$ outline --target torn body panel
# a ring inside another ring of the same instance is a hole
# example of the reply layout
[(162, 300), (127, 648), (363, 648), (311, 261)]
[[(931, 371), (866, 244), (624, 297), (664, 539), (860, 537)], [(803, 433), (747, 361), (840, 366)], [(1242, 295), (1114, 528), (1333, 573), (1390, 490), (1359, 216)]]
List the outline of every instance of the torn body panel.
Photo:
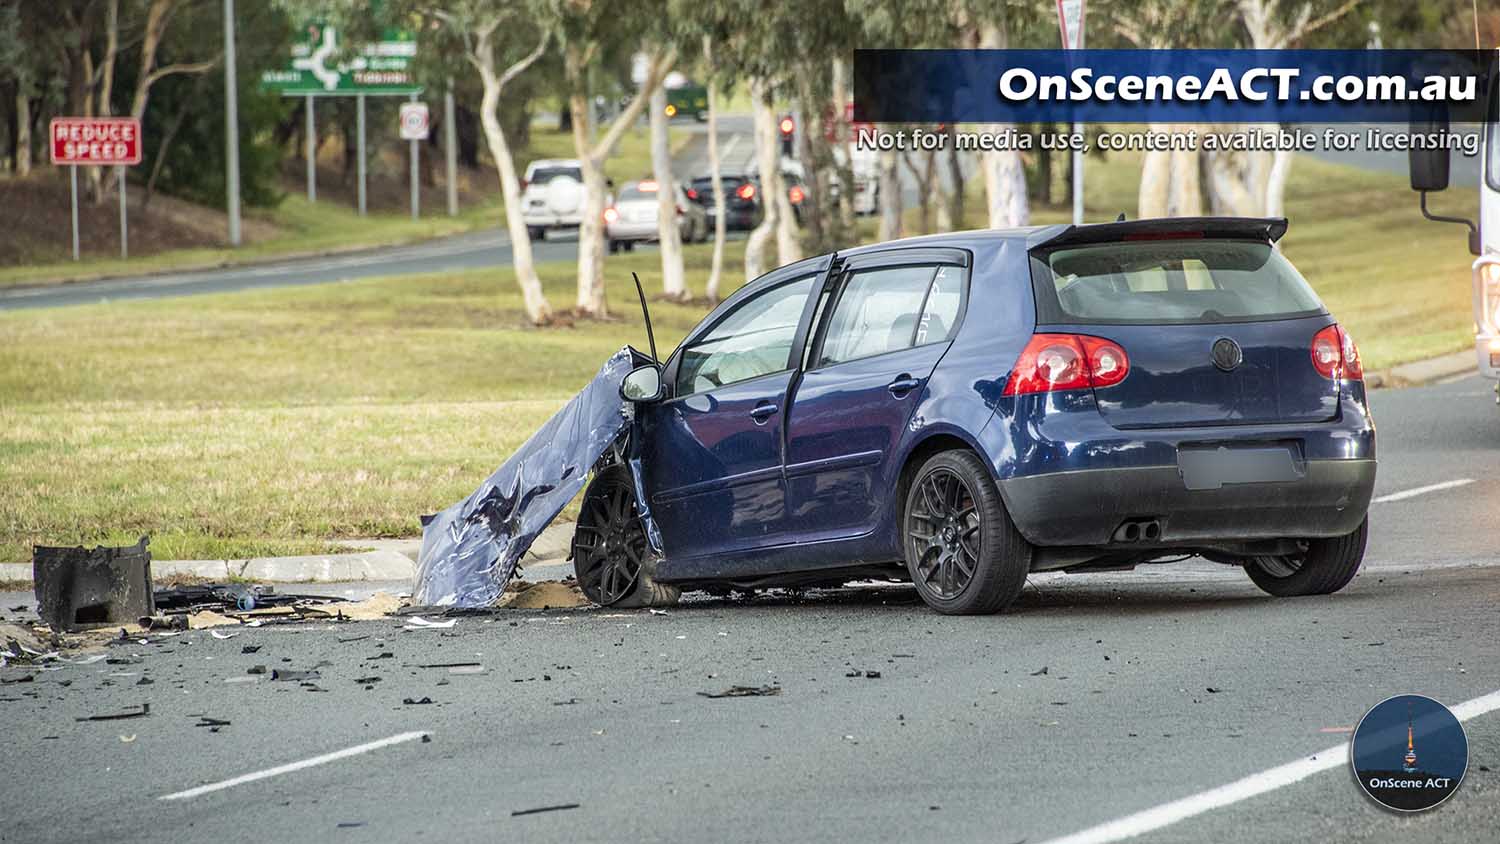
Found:
[[(531, 543), (585, 485), (591, 468), (609, 453), (618, 456), (629, 447), (625, 443), (634, 416), (620, 395), (620, 384), (631, 369), (651, 361), (628, 345), (610, 357), (592, 380), (532, 436), (469, 497), (423, 520), (423, 541), (419, 555), (412, 603), (424, 606), (484, 607), (496, 603)], [(648, 512), (641, 512), (650, 538), (659, 536)], [(627, 460), (639, 486), (639, 461)]]

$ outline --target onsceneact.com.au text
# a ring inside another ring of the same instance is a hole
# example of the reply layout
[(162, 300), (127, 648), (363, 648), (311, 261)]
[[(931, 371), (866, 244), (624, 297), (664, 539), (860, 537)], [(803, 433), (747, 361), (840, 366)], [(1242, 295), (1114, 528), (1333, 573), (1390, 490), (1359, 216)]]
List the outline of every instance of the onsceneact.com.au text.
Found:
[(1000, 74), (997, 89), (1002, 100), (1018, 103), (1036, 101), (1082, 102), (1181, 102), (1238, 101), (1384, 102), (1401, 100), (1427, 102), (1477, 101), (1479, 88), (1475, 75), (1425, 75), (1418, 80), (1399, 75), (1315, 75), (1303, 86), (1300, 68), (1253, 68), (1237, 74), (1223, 67), (1212, 71), (1206, 80), (1194, 75), (1096, 75), (1091, 67), (1080, 66), (1065, 74), (1040, 74), (1027, 67), (1013, 67)]

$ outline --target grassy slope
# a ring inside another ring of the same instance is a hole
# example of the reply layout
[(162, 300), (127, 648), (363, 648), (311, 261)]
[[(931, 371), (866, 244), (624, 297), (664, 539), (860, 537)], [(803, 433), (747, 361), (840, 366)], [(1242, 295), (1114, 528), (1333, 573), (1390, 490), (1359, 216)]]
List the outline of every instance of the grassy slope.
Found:
[[(487, 168), (474, 175), (487, 187), (495, 186), (483, 201), (463, 207), (456, 218), (429, 213), (415, 221), (405, 212), (372, 212), (363, 218), (349, 205), (327, 200), (310, 204), (303, 193), (291, 191), (275, 209), (246, 209), (246, 215), (274, 224), (282, 232), (271, 238), (233, 249), (226, 247), (182, 249), (129, 259), (95, 258), (76, 263), (68, 260), (14, 267), (0, 267), (0, 287), (50, 283), (260, 261), (285, 256), (397, 244), (503, 225), (504, 211), (493, 169)], [(643, 124), (624, 136), (606, 170), (617, 179), (635, 178), (650, 171), (649, 135)], [(517, 166), (524, 172), (525, 165), (536, 158), (574, 158), (572, 134), (556, 132), (554, 125), (535, 125), (529, 148), (517, 156)], [(68, 231), (62, 231), (50, 252), (66, 255)], [(685, 130), (676, 127), (669, 132), (674, 149), (689, 138)]]
[[(645, 344), (628, 272), (638, 270), (650, 290), (660, 284), (655, 253), (611, 256), (607, 268), (617, 321), (546, 330), (525, 328), (509, 268), (177, 299), (0, 314), (0, 561), (25, 560), (32, 542), (129, 541), (151, 532), (157, 558), (212, 558), (324, 550), (330, 538), (415, 534), (418, 516), (462, 498), (623, 343)], [(1467, 260), (1460, 231), (1421, 220), (1401, 180), (1353, 172), (1303, 159), (1298, 162), (1288, 206), (1294, 223), (1285, 248), (1356, 337), (1372, 367), (1462, 348), (1468, 343)], [(1133, 164), (1123, 159), (1090, 168), (1091, 217), (1133, 208)], [(669, 349), (702, 314), (702, 307), (654, 303), (660, 343)], [(572, 265), (543, 265), (544, 283), (555, 306), (572, 302)], [(702, 285), (710, 247), (688, 247), (690, 281)], [(734, 280), (743, 244), (731, 243), (726, 267)], [(1065, 210), (1038, 212), (1038, 222), (1060, 221)]]

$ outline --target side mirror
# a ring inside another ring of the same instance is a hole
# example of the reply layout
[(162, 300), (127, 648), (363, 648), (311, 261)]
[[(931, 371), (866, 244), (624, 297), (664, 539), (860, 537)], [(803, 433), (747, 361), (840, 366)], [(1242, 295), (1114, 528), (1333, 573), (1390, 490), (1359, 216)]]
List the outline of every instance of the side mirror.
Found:
[(621, 398), (626, 401), (641, 403), (647, 403), (659, 400), (662, 396), (663, 390), (660, 367), (656, 365), (646, 365), (633, 370), (623, 379), (620, 389)]
[[(1410, 185), (1414, 191), (1443, 191), (1448, 187), (1450, 176), (1450, 152), (1446, 149), (1419, 149), (1414, 146), (1409, 152)], [(1412, 122), (1411, 129), (1414, 134), (1438, 134), (1446, 136), (1448, 132), (1448, 123), (1444, 120), (1420, 123)]]

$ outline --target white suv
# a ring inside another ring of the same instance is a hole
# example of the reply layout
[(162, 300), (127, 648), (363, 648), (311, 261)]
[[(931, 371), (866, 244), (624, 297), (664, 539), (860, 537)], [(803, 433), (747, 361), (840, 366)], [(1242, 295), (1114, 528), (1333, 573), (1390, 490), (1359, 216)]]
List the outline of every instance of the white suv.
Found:
[(523, 219), (532, 240), (542, 239), (549, 228), (577, 228), (580, 224), (585, 204), (585, 196), (580, 163), (576, 160), (540, 160), (529, 163), (523, 184), (522, 207)]

